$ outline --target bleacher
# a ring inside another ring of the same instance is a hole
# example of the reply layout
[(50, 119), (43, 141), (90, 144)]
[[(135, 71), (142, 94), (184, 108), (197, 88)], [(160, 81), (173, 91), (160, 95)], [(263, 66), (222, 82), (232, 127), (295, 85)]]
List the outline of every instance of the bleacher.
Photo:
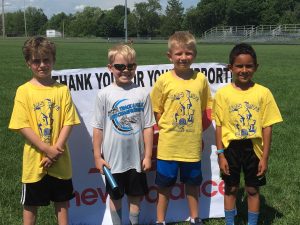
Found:
[(300, 24), (283, 24), (281, 25), (262, 25), (256, 26), (252, 25), (240, 26), (222, 26), (214, 27), (204, 32), (201, 38), (201, 41), (210, 42), (269, 42), (281, 42), (290, 41), (296, 39), (300, 39)]

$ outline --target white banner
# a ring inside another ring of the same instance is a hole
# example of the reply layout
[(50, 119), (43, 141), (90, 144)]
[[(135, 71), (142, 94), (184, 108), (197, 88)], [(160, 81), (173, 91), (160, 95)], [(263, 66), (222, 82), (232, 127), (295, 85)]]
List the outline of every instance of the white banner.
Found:
[[(69, 142), (71, 153), (73, 169), (73, 182), (76, 193), (76, 197), (70, 201), (70, 220), (71, 224), (100, 225), (98, 224), (108, 225), (112, 224), (109, 211), (108, 202), (109, 197), (105, 190), (105, 185), (102, 176), (95, 170), (92, 149), (92, 129), (89, 123), (95, 100), (98, 90), (107, 86), (113, 82), (113, 75), (109, 72), (107, 68), (84, 68), (80, 69), (73, 69), (54, 71), (52, 73), (52, 77), (59, 82), (67, 85), (71, 91), (72, 97), (81, 119), (81, 126), (74, 126)], [(203, 178), (203, 182), (199, 189), (200, 203), (200, 218), (209, 218), (224, 217), (223, 197), (224, 193), (224, 184), (219, 175), (219, 169), (217, 163), (216, 149), (213, 124), (207, 118), (204, 123), (202, 168)], [(209, 82), (213, 96), (218, 88), (232, 82), (232, 74), (227, 69), (225, 64), (215, 63), (194, 63), (192, 68), (205, 74)], [(184, 186), (179, 182), (173, 187), (166, 219), (167, 222), (183, 221), (188, 219), (189, 212), (187, 202), (185, 198)], [(148, 224), (155, 223), (156, 217), (156, 203), (158, 195), (157, 188), (154, 183), (155, 173), (155, 159), (153, 159), (153, 171), (148, 173), (148, 183), (150, 190), (149, 194), (142, 199), (140, 219), (141, 224)], [(173, 64), (156, 65), (138, 66), (134, 80), (135, 83), (145, 88), (150, 92), (153, 85), (159, 76), (173, 67)], [(123, 224), (129, 224), (127, 201), (123, 200)], [(156, 153), (156, 146), (158, 134), (155, 134), (154, 152)]]

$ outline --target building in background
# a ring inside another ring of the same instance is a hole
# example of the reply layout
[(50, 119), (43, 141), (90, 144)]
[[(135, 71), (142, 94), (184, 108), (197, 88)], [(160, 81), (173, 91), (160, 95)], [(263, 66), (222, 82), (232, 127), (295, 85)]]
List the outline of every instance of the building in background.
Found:
[(58, 31), (54, 30), (46, 30), (46, 37), (52, 38), (55, 37), (62, 37), (62, 33)]

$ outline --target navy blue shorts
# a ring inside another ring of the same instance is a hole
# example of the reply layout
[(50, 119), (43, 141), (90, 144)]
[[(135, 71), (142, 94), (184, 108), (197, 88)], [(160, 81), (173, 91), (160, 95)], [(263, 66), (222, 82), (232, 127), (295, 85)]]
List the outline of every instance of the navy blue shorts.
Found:
[(168, 187), (172, 186), (176, 183), (178, 172), (179, 170), (180, 172), (180, 181), (185, 184), (194, 185), (199, 186), (202, 182), (202, 178), (201, 161), (197, 162), (181, 162), (177, 161), (159, 160), (158, 158), (157, 163), (157, 167), (155, 183), (160, 187)]
[(227, 149), (225, 149), (224, 154), (229, 166), (229, 170), (230, 174), (229, 176), (222, 173), (222, 178), (227, 186), (239, 186), (240, 182), (240, 178), (241, 170), (243, 170), (245, 182), (245, 185), (249, 187), (257, 187), (262, 186), (266, 184), (266, 176), (257, 177), (259, 160), (254, 151), (252, 142), (249, 138), (245, 140), (237, 140), (231, 141)]
[(121, 199), (124, 195), (125, 194), (131, 196), (143, 196), (147, 194), (149, 190), (148, 189), (146, 173), (142, 172), (140, 173), (135, 170), (135, 169), (131, 169), (123, 173), (118, 173), (112, 174), (117, 183), (119, 188), (112, 190), (112, 189), (108, 182), (106, 178), (106, 190), (110, 196), (111, 199), (116, 200)]
[(62, 202), (70, 200), (75, 196), (73, 189), (72, 179), (65, 180), (56, 178), (48, 175), (45, 175), (40, 181), (33, 183), (22, 183), (22, 191), (21, 204), (29, 206), (46, 206), (50, 204), (50, 201), (57, 202)]

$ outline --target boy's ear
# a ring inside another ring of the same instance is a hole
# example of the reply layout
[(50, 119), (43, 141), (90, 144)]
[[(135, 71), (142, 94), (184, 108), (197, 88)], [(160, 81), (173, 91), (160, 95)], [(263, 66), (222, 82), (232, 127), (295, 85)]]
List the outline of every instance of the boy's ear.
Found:
[(255, 70), (256, 72), (259, 66), (259, 64), (256, 64)]
[(26, 65), (30, 70), (31, 67), (29, 61), (26, 61)]
[(108, 64), (107, 67), (108, 68), (111, 73), (113, 71), (111, 71), (113, 66), (110, 64)]
[(231, 71), (232, 71), (232, 65), (231, 64), (227, 64), (227, 68)]
[(173, 61), (172, 60), (171, 53), (168, 51), (166, 54), (169, 59), (169, 60), (172, 64)]

